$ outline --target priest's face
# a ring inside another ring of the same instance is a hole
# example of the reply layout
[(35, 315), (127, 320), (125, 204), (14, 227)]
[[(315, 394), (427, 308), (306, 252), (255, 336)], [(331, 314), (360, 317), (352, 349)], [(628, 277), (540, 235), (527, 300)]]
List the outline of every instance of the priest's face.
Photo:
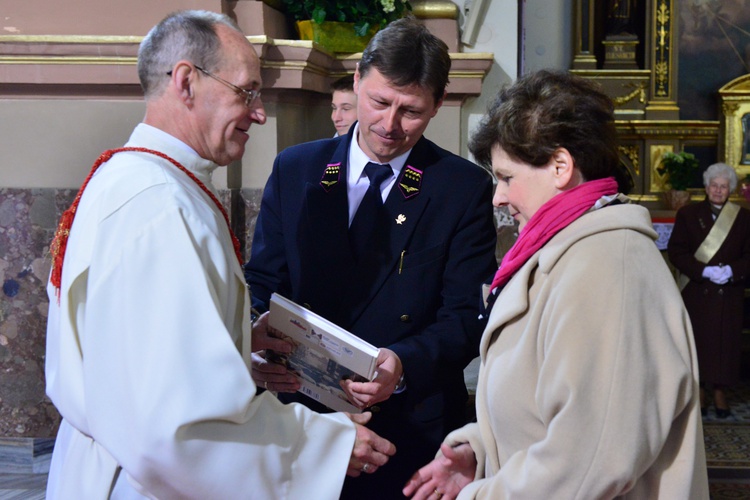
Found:
[(219, 165), (225, 165), (242, 158), (249, 135), (249, 129), (253, 123), (262, 124), (266, 122), (266, 114), (259, 96), (251, 100), (248, 96), (247, 91), (261, 91), (260, 61), (252, 46), (242, 34), (221, 25), (217, 31), (222, 42), (222, 60), (217, 69), (208, 73), (204, 71), (197, 71), (197, 80), (195, 85), (197, 126), (200, 131), (191, 144), (201, 157), (213, 161)]
[(706, 192), (710, 203), (720, 206), (726, 202), (730, 193), (730, 180), (724, 177), (716, 177), (712, 179), (706, 187)]

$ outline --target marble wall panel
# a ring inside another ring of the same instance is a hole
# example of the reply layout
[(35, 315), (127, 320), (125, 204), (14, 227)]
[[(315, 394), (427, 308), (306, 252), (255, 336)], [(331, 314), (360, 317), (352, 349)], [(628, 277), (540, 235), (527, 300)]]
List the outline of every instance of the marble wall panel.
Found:
[(45, 286), (50, 269), (49, 246), (61, 207), (67, 207), (75, 194), (74, 190), (0, 188), (0, 282), (2, 286), (0, 299), (0, 437), (53, 437), (60, 419), (54, 407), (46, 397), (44, 387), (44, 367), (45, 333), (48, 303)]

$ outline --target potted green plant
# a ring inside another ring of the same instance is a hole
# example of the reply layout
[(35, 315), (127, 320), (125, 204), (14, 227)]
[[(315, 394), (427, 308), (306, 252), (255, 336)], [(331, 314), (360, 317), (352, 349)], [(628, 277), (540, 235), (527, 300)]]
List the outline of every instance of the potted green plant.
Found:
[(334, 52), (359, 52), (363, 50), (376, 31), (382, 28), (390, 22), (401, 17), (408, 11), (413, 10), (409, 0), (281, 0), (287, 15), (294, 20), (301, 39), (314, 41)]
[(664, 176), (666, 184), (671, 188), (665, 194), (665, 200), (670, 208), (676, 210), (690, 201), (690, 195), (688, 189), (699, 169), (699, 162), (693, 154), (682, 151), (678, 153), (668, 152), (663, 155), (660, 165), (657, 169), (658, 173)]

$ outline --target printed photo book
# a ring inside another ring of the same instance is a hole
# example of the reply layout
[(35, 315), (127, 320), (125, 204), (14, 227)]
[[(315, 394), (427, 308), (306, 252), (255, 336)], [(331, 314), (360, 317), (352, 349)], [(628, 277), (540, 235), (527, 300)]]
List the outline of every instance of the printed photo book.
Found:
[(270, 300), (269, 326), (273, 328), (292, 340), (296, 347), (290, 355), (284, 355), (273, 352), (267, 353), (269, 360), (285, 365), (298, 376), (301, 382), (300, 392), (334, 410), (355, 413), (362, 411), (349, 402), (339, 384), (339, 380), (346, 379), (371, 380), (375, 377), (378, 348), (307, 309), (275, 293)]

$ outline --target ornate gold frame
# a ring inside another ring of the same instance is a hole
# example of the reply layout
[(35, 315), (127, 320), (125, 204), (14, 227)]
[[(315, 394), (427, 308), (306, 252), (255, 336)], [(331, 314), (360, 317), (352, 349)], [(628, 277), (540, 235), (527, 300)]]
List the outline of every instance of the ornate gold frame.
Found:
[[(750, 75), (743, 75), (722, 87), (719, 91), (722, 114), (722, 132), (723, 140), (721, 144), (721, 155), (726, 163), (734, 167), (740, 180), (750, 173), (750, 126), (743, 129), (742, 119), (746, 115), (750, 118)], [(745, 157), (743, 162), (743, 152)]]

